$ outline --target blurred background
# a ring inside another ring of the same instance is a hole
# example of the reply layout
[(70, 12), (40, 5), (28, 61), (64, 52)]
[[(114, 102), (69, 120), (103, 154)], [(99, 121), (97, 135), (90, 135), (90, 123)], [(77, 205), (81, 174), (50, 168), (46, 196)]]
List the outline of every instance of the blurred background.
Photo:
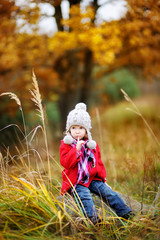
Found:
[[(135, 154), (153, 151), (157, 151), (157, 144), (150, 134), (140, 116), (125, 109), (132, 108), (131, 102), (126, 102), (120, 89), (123, 89), (134, 102), (144, 116), (157, 139), (160, 137), (159, 129), (160, 125), (160, 19), (160, 0), (125, 0), (37, 0), (1, 0), (0, 7), (0, 93), (9, 92), (15, 93), (21, 102), (24, 114), (27, 135), (42, 122), (37, 115), (30, 91), (33, 87), (32, 82), (32, 71), (34, 71), (38, 82), (44, 108), (46, 113), (48, 137), (51, 149), (57, 151), (65, 128), (66, 117), (69, 111), (74, 108), (76, 102), (85, 102), (93, 120), (93, 135), (100, 144), (106, 159), (104, 146), (108, 146), (106, 150), (112, 160), (116, 158), (114, 154), (118, 154), (118, 160), (126, 151), (126, 154)], [(6, 96), (0, 96), (0, 144), (1, 150), (8, 148), (12, 151), (18, 143), (25, 140), (16, 125), (24, 132), (24, 127), (21, 112), (15, 101)], [(40, 150), (40, 137), (35, 144)]]

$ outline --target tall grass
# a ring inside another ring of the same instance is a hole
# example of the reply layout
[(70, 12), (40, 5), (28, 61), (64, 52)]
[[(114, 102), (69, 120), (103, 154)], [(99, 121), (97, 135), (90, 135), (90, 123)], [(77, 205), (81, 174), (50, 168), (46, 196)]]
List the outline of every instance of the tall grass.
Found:
[[(133, 101), (123, 89), (121, 89), (122, 94), (123, 93), (125, 100), (129, 102), (132, 106), (134, 108), (127, 107), (126, 110), (130, 111), (137, 115), (142, 119), (144, 123), (151, 135), (151, 136), (154, 140), (158, 147), (160, 147), (160, 142), (155, 134), (147, 121), (136, 104)], [(142, 196), (142, 210), (143, 208), (143, 202), (145, 187), (145, 179), (147, 174), (145, 173), (147, 172), (149, 167), (152, 166), (154, 167), (153, 171), (155, 175), (155, 166), (154, 162), (153, 157), (147, 157), (145, 156), (143, 167), (143, 179)], [(154, 200), (153, 205), (155, 206), (157, 202), (157, 199), (159, 199), (159, 194), (160, 184), (159, 182), (158, 191)], [(149, 165), (147, 165), (147, 159), (149, 159)], [(156, 189), (155, 190), (156, 192)]]
[(128, 111), (132, 111), (133, 112), (139, 116), (140, 116), (143, 121), (147, 127), (152, 136), (159, 147), (160, 147), (160, 143), (153, 131), (152, 129), (146, 120), (143, 116), (139, 109), (136, 105), (128, 95), (122, 88), (121, 91), (123, 93), (124, 97), (133, 107), (133, 109), (129, 108), (127, 108)]
[[(24, 131), (19, 128), (20, 127), (14, 124), (11, 124), (5, 128), (8, 128), (14, 126), (16, 126), (21, 133), (23, 137), (24, 137), (26, 141), (26, 144), (27, 150), (26, 150), (28, 158), (29, 169), (30, 167), (30, 161), (28, 153), (29, 149), (29, 145), (27, 137), (27, 133), (25, 120), (24, 113), (21, 102), (17, 95), (11, 92), (5, 92), (1, 94), (0, 95), (1, 96), (9, 96), (10, 98), (10, 99), (14, 100), (17, 104), (21, 113), (23, 123)], [(2, 129), (1, 130), (2, 132)]]
[[(12, 156), (8, 150), (5, 157), (0, 152), (0, 175), (1, 173), (0, 183), (0, 239), (40, 240), (61, 239), (84, 239), (89, 240), (94, 239), (98, 240), (107, 239), (158, 239), (159, 233), (159, 190), (157, 192), (154, 199), (150, 205), (147, 212), (142, 215), (138, 212), (135, 219), (127, 221), (119, 218), (109, 210), (108, 216), (105, 204), (101, 201), (101, 207), (97, 206), (99, 215), (103, 221), (98, 225), (94, 226), (89, 220), (85, 218), (78, 206), (69, 195), (65, 198), (60, 196), (60, 191), (61, 185), (58, 179), (58, 175), (52, 175), (53, 172), (62, 170), (56, 159), (52, 155), (49, 151), (44, 109), (43, 109), (41, 96), (39, 90), (37, 80), (33, 72), (33, 88), (31, 91), (32, 99), (37, 108), (42, 124), (38, 126), (29, 133), (26, 131), (24, 115), (23, 113), (24, 133), (24, 137), (27, 142), (27, 152), (22, 144), (20, 149), (17, 148), (17, 155)], [(37, 136), (38, 129), (42, 129), (42, 138), (45, 150), (40, 152), (31, 146), (33, 139)], [(101, 139), (102, 146), (105, 140), (103, 134), (100, 118), (100, 115), (97, 109), (98, 122)], [(22, 106), (20, 101), (16, 95), (11, 93), (4, 93), (16, 101), (22, 112)], [(153, 158), (152, 157), (145, 166), (146, 170), (143, 177), (145, 186), (145, 179), (151, 174), (147, 169)], [(45, 163), (46, 155), (47, 157), (47, 166), (48, 172), (47, 174)], [(8, 164), (7, 159), (11, 159), (12, 164)], [(26, 161), (26, 154), (30, 161)], [(105, 157), (105, 147), (104, 149), (103, 157)], [(156, 168), (155, 164), (152, 161), (152, 165)], [(155, 185), (157, 185), (157, 179), (155, 179)], [(125, 168), (122, 173), (125, 174)], [(145, 197), (145, 191), (142, 196)], [(155, 186), (155, 191), (158, 189)], [(39, 168), (41, 164), (42, 169)]]
[(37, 108), (39, 118), (40, 117), (42, 121), (42, 130), (44, 135), (44, 139), (46, 150), (48, 166), (49, 178), (50, 182), (51, 180), (51, 171), (49, 155), (48, 142), (46, 128), (45, 116), (44, 109), (43, 110), (41, 95), (39, 89), (37, 80), (35, 75), (33, 71), (33, 78), (32, 76), (33, 84), (33, 89), (29, 92), (31, 92), (32, 98), (31, 98), (32, 100), (35, 104)]

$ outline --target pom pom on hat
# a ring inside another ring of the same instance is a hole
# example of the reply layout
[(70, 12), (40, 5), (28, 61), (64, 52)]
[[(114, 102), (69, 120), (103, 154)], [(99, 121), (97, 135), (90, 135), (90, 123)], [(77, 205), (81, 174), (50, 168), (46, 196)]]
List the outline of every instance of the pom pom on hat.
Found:
[(93, 140), (91, 140), (87, 142), (87, 147), (90, 149), (95, 149), (96, 147), (96, 142)]
[(81, 110), (86, 111), (87, 109), (86, 104), (82, 103), (78, 103), (75, 107), (76, 110)]
[(74, 140), (70, 134), (67, 134), (63, 139), (63, 140), (65, 144), (69, 144), (69, 145), (73, 143)]
[(69, 132), (70, 127), (74, 125), (78, 125), (84, 127), (86, 129), (88, 137), (88, 141), (87, 144), (88, 148), (93, 149), (96, 147), (96, 142), (93, 140), (92, 139), (90, 131), (91, 127), (91, 119), (89, 113), (87, 111), (87, 107), (85, 103), (78, 103), (72, 111), (70, 111), (67, 117), (66, 128), (66, 132), (68, 133), (64, 138), (64, 143), (69, 144), (73, 143), (73, 139)]

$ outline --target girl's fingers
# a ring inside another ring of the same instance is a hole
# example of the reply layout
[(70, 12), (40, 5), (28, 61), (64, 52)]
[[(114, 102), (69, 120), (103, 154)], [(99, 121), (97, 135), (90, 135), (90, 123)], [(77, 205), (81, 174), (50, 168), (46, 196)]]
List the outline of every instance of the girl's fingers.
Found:
[(80, 141), (78, 136), (77, 141), (77, 150), (80, 150), (82, 145), (86, 142), (82, 140), (81, 139)]

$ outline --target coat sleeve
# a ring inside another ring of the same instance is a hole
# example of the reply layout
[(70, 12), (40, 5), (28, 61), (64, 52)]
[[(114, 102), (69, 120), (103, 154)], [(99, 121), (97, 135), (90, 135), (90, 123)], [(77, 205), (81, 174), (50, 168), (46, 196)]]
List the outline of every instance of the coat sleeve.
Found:
[(60, 164), (66, 169), (74, 168), (78, 163), (80, 159), (78, 153), (77, 155), (77, 150), (76, 148), (72, 148), (70, 145), (66, 144), (62, 141), (61, 140), (60, 151)]

